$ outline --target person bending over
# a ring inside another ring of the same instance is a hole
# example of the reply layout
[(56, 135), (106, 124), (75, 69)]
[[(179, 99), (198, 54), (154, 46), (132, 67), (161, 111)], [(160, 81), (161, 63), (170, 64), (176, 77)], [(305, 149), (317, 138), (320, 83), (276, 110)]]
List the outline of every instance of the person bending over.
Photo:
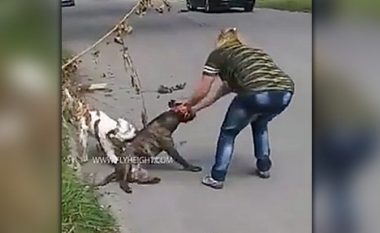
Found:
[[(291, 78), (280, 69), (274, 62), (271, 57), (262, 50), (257, 48), (252, 48), (243, 43), (240, 39), (236, 28), (228, 28), (222, 30), (217, 38), (216, 47), (209, 55), (203, 69), (203, 75), (192, 96), (177, 107), (182, 111), (190, 110), (193, 115), (211, 105), (224, 95), (232, 92), (236, 94), (228, 109), (220, 131), (215, 158), (215, 162), (211, 170), (211, 174), (203, 178), (202, 183), (213, 188), (220, 189), (222, 188), (233, 153), (235, 138), (247, 125), (251, 125), (253, 136), (254, 150), (258, 175), (262, 178), (269, 178), (271, 165), (269, 141), (268, 136), (268, 122), (285, 110), (291, 101), (294, 91), (294, 83)], [(210, 91), (212, 86), (216, 86), (215, 91)]]

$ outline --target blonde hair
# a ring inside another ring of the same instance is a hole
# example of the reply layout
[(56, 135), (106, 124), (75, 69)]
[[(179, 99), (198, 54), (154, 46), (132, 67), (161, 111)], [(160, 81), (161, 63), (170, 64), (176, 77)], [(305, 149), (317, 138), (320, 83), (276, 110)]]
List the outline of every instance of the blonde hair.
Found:
[(237, 43), (243, 44), (243, 43), (238, 32), (237, 33), (237, 28), (233, 27), (234, 28), (228, 28), (222, 29), (220, 33), (217, 38), (216, 45), (217, 48), (219, 48), (226, 45), (234, 43), (234, 44)]

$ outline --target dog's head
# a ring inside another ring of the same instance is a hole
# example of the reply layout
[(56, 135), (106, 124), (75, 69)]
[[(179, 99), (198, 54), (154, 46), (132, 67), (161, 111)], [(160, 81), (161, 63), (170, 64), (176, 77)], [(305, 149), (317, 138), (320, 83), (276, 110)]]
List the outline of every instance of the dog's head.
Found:
[(123, 141), (132, 139), (136, 134), (136, 128), (130, 123), (127, 120), (120, 118), (118, 119), (117, 120), (117, 126), (115, 130), (115, 137), (120, 140)]
[(107, 137), (115, 146), (120, 147), (124, 147), (124, 144), (129, 141), (133, 139), (136, 135), (136, 128), (130, 123), (124, 119), (120, 118), (118, 119), (117, 120), (117, 124), (116, 128), (112, 130), (107, 133)]
[(191, 107), (190, 105), (185, 105), (186, 109), (184, 112), (183, 110), (178, 108), (183, 103), (172, 100), (168, 102), (169, 110), (175, 113), (181, 123), (186, 123), (193, 120), (194, 119), (196, 115), (192, 112)]

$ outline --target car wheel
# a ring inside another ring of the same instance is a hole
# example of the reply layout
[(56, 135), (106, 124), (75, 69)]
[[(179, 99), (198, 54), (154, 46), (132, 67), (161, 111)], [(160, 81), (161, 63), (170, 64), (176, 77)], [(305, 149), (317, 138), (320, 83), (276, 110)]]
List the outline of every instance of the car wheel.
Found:
[(209, 0), (206, 0), (205, 2), (204, 11), (208, 13), (210, 13), (214, 11), (213, 7), (211, 6)]
[(193, 11), (197, 9), (197, 8), (193, 6), (190, 0), (186, 0), (187, 9), (191, 11)]
[(244, 11), (247, 12), (252, 12), (254, 8), (255, 4), (255, 0), (252, 1), (248, 2), (247, 2), (244, 8)]
[(75, 6), (75, 0), (61, 0), (61, 7), (71, 7)]

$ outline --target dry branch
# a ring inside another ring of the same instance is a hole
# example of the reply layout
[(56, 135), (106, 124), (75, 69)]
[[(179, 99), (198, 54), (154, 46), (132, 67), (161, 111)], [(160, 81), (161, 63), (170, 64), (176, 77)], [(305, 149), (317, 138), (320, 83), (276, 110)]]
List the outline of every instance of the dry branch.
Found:
[(62, 67), (63, 70), (74, 62), (81, 57), (90, 51), (106, 39), (110, 36), (116, 31), (118, 31), (119, 27), (119, 25), (124, 24), (127, 19), (139, 8), (140, 4), (142, 1), (140, 0), (129, 12), (125, 14), (119, 22), (110, 30), (93, 44), (76, 55), (68, 60)]

